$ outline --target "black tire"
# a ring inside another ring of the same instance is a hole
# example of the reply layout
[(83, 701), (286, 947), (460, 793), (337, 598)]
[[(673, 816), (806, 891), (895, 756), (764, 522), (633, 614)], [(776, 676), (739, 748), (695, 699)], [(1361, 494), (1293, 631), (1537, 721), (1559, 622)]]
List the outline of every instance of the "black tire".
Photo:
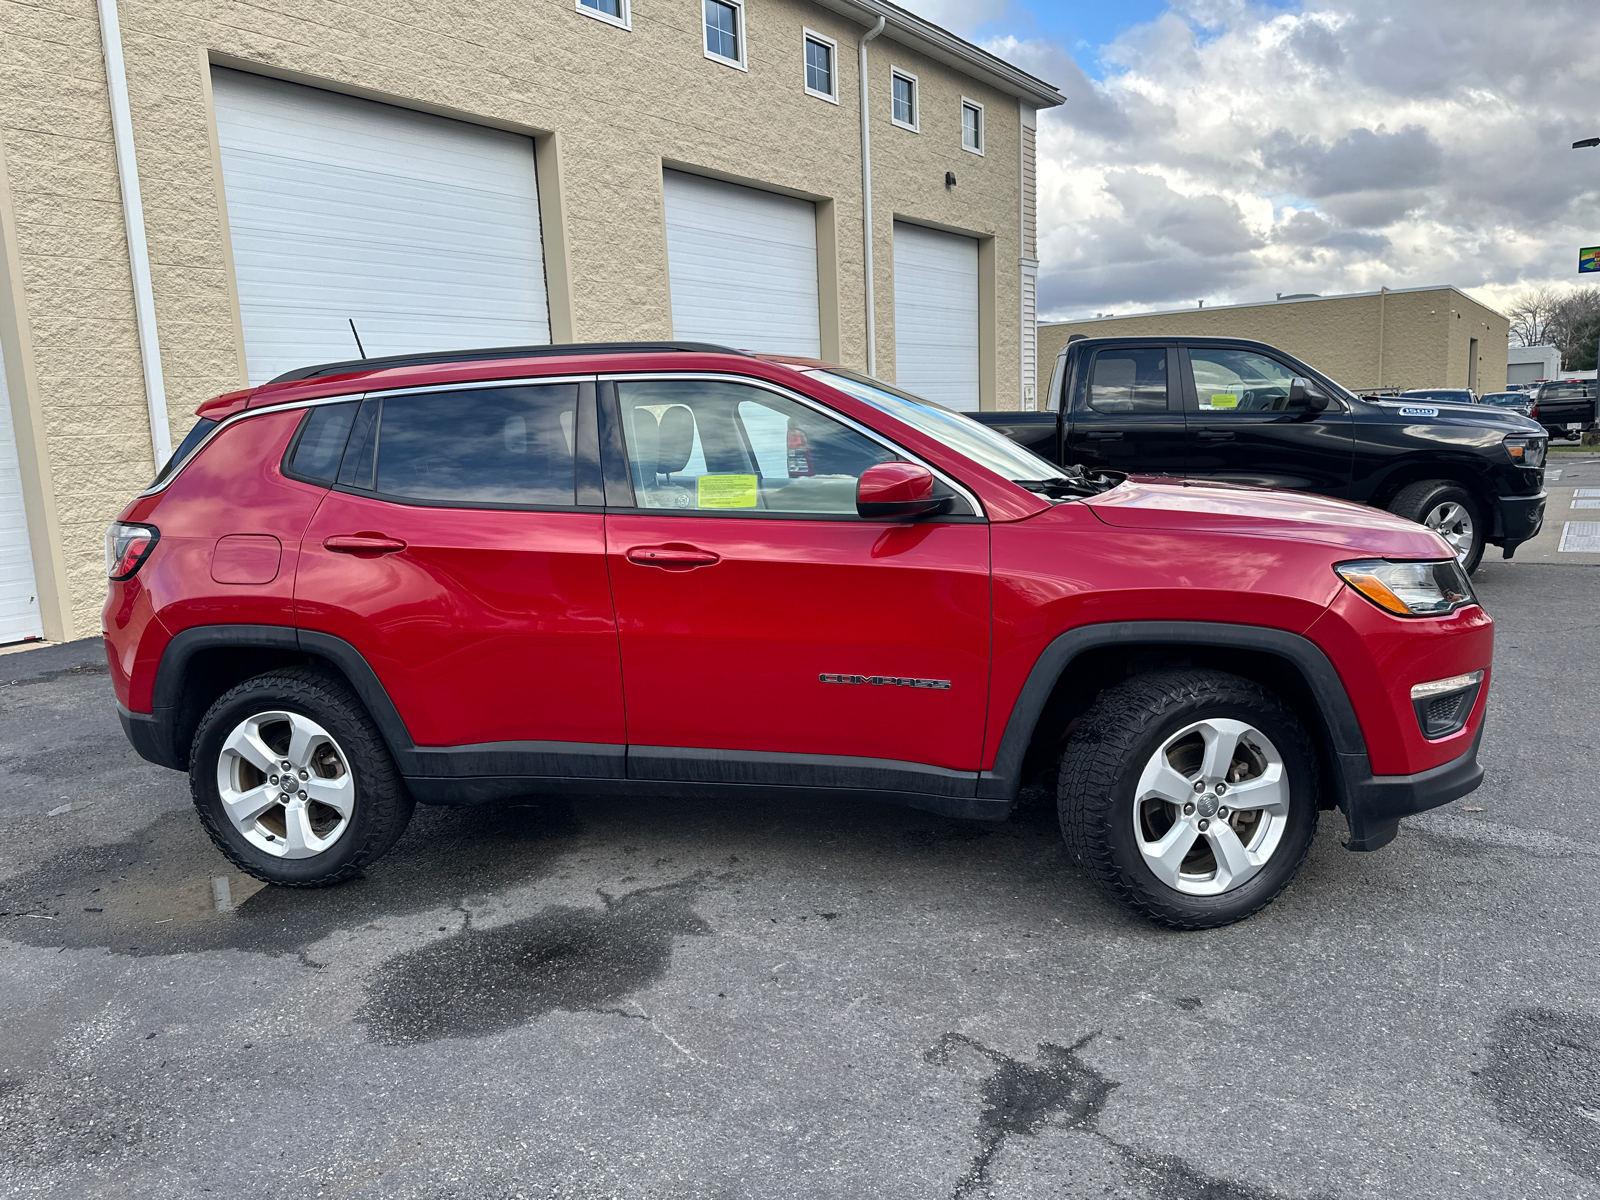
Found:
[[(1256, 683), (1218, 670), (1160, 670), (1135, 676), (1102, 693), (1067, 744), (1060, 761), (1058, 805), (1063, 836), (1071, 853), (1101, 890), (1153, 923), (1182, 931), (1212, 928), (1240, 921), (1265, 907), (1286, 887), (1301, 866), (1314, 838), (1318, 814), (1318, 776), (1314, 749), (1300, 721), (1279, 698)], [(1200, 720), (1240, 720), (1266, 736), (1281, 758), (1288, 791), (1287, 809), (1276, 845), (1256, 874), (1237, 886), (1215, 895), (1193, 895), (1163, 881), (1152, 869), (1139, 847), (1135, 794), (1144, 768), (1169, 740)]]
[[(353, 878), (390, 849), (406, 828), (415, 804), (397, 770), (384, 741), (361, 702), (341, 679), (311, 667), (276, 669), (235, 686), (216, 701), (202, 719), (192, 746), (189, 770), (192, 796), (201, 820), (216, 846), (237, 868), (272, 885), (303, 888), (326, 887)], [(282, 857), (254, 845), (228, 816), (219, 786), (219, 769), (226, 741), (244, 721), (269, 711), (296, 714), (318, 724), (334, 740), (353, 780), (353, 803), (342, 832), (325, 851), (298, 858)]]
[[(1430, 517), (1451, 505), (1458, 505), (1466, 511), (1471, 523), (1471, 537), (1464, 558), (1459, 552), (1463, 548), (1458, 545), (1458, 558), (1463, 568), (1469, 575), (1476, 570), (1482, 558), (1486, 542), (1486, 521), (1481, 505), (1464, 487), (1449, 481), (1436, 480), (1414, 483), (1401, 490), (1387, 506), (1392, 514), (1426, 525)], [(1447, 539), (1455, 543), (1452, 535), (1447, 534)]]

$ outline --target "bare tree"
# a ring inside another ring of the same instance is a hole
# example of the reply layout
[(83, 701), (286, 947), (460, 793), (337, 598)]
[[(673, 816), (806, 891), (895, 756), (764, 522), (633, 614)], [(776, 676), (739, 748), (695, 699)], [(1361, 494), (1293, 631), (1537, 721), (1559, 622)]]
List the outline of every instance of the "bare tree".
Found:
[(1561, 294), (1556, 288), (1548, 285), (1522, 293), (1508, 308), (1507, 312), (1510, 322), (1510, 335), (1522, 346), (1546, 345), (1550, 324), (1559, 306)]
[(1554, 345), (1562, 350), (1562, 369), (1584, 369), (1593, 361), (1596, 351), (1594, 330), (1600, 327), (1600, 286), (1560, 288), (1545, 286), (1524, 293), (1509, 306), (1510, 334), (1521, 346)]

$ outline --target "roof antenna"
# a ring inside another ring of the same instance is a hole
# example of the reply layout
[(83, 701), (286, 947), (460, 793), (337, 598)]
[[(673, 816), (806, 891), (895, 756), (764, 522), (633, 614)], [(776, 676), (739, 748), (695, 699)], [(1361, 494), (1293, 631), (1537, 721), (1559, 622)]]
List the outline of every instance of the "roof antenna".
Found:
[(361, 358), (365, 361), (368, 356), (366, 355), (353, 319), (354, 318), (347, 318)]

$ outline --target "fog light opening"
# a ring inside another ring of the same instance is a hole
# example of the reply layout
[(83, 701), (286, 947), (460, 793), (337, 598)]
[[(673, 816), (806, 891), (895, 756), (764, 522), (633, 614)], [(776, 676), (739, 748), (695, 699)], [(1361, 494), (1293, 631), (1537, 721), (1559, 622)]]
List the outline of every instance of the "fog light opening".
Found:
[(1427, 739), (1436, 740), (1457, 733), (1464, 727), (1473, 709), (1483, 678), (1483, 670), (1418, 684), (1411, 689), (1411, 698), (1421, 732)]

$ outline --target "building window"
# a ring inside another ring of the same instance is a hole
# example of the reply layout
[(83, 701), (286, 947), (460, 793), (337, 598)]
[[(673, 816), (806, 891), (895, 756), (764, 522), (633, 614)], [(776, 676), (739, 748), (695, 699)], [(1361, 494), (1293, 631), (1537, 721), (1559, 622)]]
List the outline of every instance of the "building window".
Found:
[(804, 33), (805, 87), (806, 93), (838, 104), (836, 69), (836, 43), (831, 39), (807, 29)]
[(984, 133), (983, 124), (983, 104), (963, 98), (961, 114), (962, 124), (962, 147), (969, 151), (982, 155), (984, 151), (983, 146)]
[(599, 19), (623, 28), (631, 29), (631, 21), (629, 7), (629, 0), (576, 0), (576, 8), (579, 13)]
[(893, 67), (892, 72), (892, 124), (917, 132), (919, 127), (918, 114), (917, 76)]
[(745, 70), (745, 57), (742, 0), (703, 0), (705, 39), (705, 53), (708, 58)]

